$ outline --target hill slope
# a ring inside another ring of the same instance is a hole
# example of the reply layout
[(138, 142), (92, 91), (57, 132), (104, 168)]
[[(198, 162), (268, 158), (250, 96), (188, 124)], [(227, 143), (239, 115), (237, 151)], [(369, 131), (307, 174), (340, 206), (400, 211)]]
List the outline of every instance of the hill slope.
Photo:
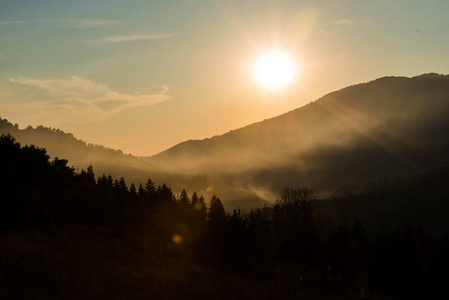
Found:
[(184, 142), (146, 160), (157, 166), (173, 171), (207, 174), (228, 188), (252, 192), (271, 200), (282, 187), (304, 185), (312, 188), (322, 195), (326, 195), (342, 184), (375, 180), (385, 177), (410, 176), (439, 165), (445, 161), (449, 152), (449, 76), (434, 74), (425, 74), (414, 78), (398, 77), (385, 77), (370, 82), (349, 87), (329, 94), (312, 103), (283, 115), (205, 140)]
[(88, 144), (76, 138), (70, 133), (66, 133), (58, 129), (53, 129), (40, 126), (34, 128), (30, 126), (25, 129), (19, 129), (18, 125), (11, 124), (8, 120), (0, 118), (0, 134), (10, 134), (16, 138), (22, 145), (34, 145), (46, 149), (51, 158), (57, 157), (67, 159), (70, 166), (74, 166), (77, 170), (85, 169), (91, 164), (97, 177), (103, 174), (110, 174), (115, 178), (123, 177), (126, 179), (128, 186), (133, 182), (138, 186), (139, 182), (144, 184), (150, 177), (157, 185), (166, 183), (174, 188), (174, 192), (178, 193), (184, 188), (188, 187), (191, 192), (194, 190), (204, 193), (208, 183), (207, 178), (203, 176), (188, 176), (177, 174), (169, 173), (141, 159), (118, 150), (109, 149), (98, 145)]

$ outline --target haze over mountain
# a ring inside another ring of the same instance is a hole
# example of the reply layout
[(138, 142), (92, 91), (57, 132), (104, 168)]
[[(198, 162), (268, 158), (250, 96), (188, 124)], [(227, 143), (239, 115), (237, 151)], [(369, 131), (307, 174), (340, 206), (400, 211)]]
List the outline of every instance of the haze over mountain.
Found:
[(208, 185), (207, 179), (203, 176), (187, 176), (179, 174), (170, 174), (165, 171), (146, 162), (141, 159), (129, 154), (125, 154), (120, 150), (116, 150), (97, 145), (89, 144), (76, 138), (73, 134), (64, 132), (58, 129), (54, 129), (41, 126), (34, 128), (30, 126), (25, 129), (20, 129), (17, 124), (13, 125), (6, 119), (0, 119), (0, 134), (11, 134), (19, 142), (23, 145), (34, 145), (41, 148), (45, 148), (50, 156), (68, 160), (68, 165), (74, 167), (77, 171), (86, 170), (89, 165), (93, 166), (94, 172), (97, 178), (103, 174), (110, 175), (115, 178), (125, 177), (129, 186), (133, 181), (137, 187), (140, 183), (144, 184), (150, 177), (158, 186), (167, 183), (178, 192), (187, 186), (193, 190), (204, 192)]
[(398, 77), (386, 77), (333, 92), (307, 105), (277, 117), (247, 126), (209, 139), (183, 142), (157, 155), (142, 159), (100, 146), (89, 145), (62, 131), (43, 127), (21, 129), (5, 120), (0, 121), (0, 132), (12, 134), (22, 144), (33, 144), (47, 149), (50, 156), (69, 159), (69, 164), (80, 170), (92, 164), (97, 177), (105, 173), (117, 178), (124, 176), (128, 183), (144, 183), (149, 177), (157, 184), (168, 183), (177, 194), (184, 188), (204, 194), (207, 200), (214, 193), (221, 197), (227, 208), (260, 206), (265, 201), (275, 201), (283, 187), (305, 186), (313, 189), (320, 196), (328, 196), (343, 185), (363, 184), (385, 178), (408, 177), (438, 166), (447, 160), (449, 149), (449, 119), (449, 75), (425, 74), (414, 78)]
[(177, 145), (157, 155), (146, 158), (151, 164), (173, 172), (200, 174), (206, 174), (214, 181), (216, 186), (268, 200), (273, 200), (284, 186), (306, 186), (312, 188), (321, 196), (327, 196), (339, 186), (358, 182), (363, 184), (371, 180), (376, 181), (383, 178), (407, 177), (437, 166), (447, 160), (449, 149), (449, 75), (425, 74), (414, 78), (398, 77), (386, 77), (333, 92), (307, 105), (277, 117), (245, 127), (211, 139), (188, 141)]

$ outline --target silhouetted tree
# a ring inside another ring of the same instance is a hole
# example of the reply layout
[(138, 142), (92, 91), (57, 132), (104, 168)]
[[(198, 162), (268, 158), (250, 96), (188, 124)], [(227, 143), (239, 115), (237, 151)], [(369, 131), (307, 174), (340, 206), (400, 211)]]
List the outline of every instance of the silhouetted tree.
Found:
[(258, 254), (261, 256), (265, 256), (266, 253), (270, 248), (272, 241), (273, 235), (272, 228), (271, 215), (272, 209), (264, 206), (263, 211), (259, 208), (251, 211), (248, 217), (249, 222), (248, 229), (250, 233), (256, 241), (258, 245), (262, 246), (257, 248), (261, 253)]
[(119, 192), (125, 194), (127, 191), (128, 193), (128, 188), (125, 181), (124, 177), (121, 177), (118, 182), (116, 188)]
[(146, 198), (146, 194), (145, 190), (142, 185), (143, 184), (139, 184), (138, 191), (138, 196), (139, 200), (144, 200)]
[(69, 192), (74, 184), (74, 169), (67, 166), (67, 160), (55, 158), (51, 163), (45, 149), (38, 148), (33, 145), (21, 147), (11, 135), (1, 135), (0, 140), (0, 190), (2, 194), (0, 207), (2, 223), (2, 228), (7, 229), (35, 226), (46, 229), (54, 222), (58, 222), (68, 219), (72, 196)]
[(107, 185), (109, 190), (112, 191), (112, 189), (113, 191), (114, 181), (111, 175), (109, 174), (107, 178)]
[(148, 200), (152, 200), (154, 199), (156, 190), (154, 182), (149, 178), (146, 183), (145, 186), (145, 190), (146, 196)]
[(190, 200), (185, 189), (183, 189), (180, 195), (179, 200), (180, 201), (178, 201), (181, 206), (185, 208), (189, 206), (190, 202)]
[(138, 194), (137, 195), (137, 190), (134, 184), (135, 183), (132, 183), (129, 189), (129, 192), (130, 200), (133, 201), (137, 200)]
[(216, 238), (218, 239), (218, 249), (215, 250), (220, 254), (218, 258), (220, 267), (240, 273), (244, 273), (248, 272), (255, 250), (255, 242), (254, 237), (250, 234), (248, 224), (248, 218), (240, 215), (240, 210), (234, 210), (232, 215), (228, 213), (224, 229)]
[(201, 209), (201, 204), (199, 202), (199, 198), (196, 192), (197, 191), (194, 191), (191, 198), (191, 204), (194, 209), (198, 211)]
[(165, 184), (163, 184), (162, 187), (158, 187), (158, 189), (156, 193), (156, 195), (159, 204), (171, 204), (175, 203), (175, 199), (172, 190)]
[[(207, 213), (208, 213), (206, 204), (203, 196), (201, 195), (199, 198), (198, 202), (200, 203), (200, 210), (202, 220), (206, 221), (207, 217)], [(195, 208), (196, 209), (198, 208), (198, 204)]]
[(286, 239), (295, 238), (301, 235), (307, 234), (308, 231), (312, 230), (313, 224), (313, 219), (311, 201), (314, 200), (314, 195), (312, 191), (306, 188), (300, 188), (296, 190), (291, 188), (287, 188), (282, 191), (280, 199), (277, 200), (274, 209), (273, 221), (274, 223), (276, 236), (286, 238)]
[(89, 165), (87, 169), (86, 176), (88, 181), (89, 180), (92, 183), (90, 184), (95, 184), (95, 174), (94, 174), (92, 165)]
[(210, 206), (208, 213), (208, 219), (209, 227), (210, 227), (212, 231), (219, 231), (225, 224), (227, 220), (227, 216), (223, 205), (220, 199), (214, 195), (211, 197)]
[(108, 180), (105, 174), (102, 175), (102, 176), (97, 179), (97, 184), (98, 188), (99, 188), (104, 191), (107, 191), (108, 189)]
[(274, 231), (274, 236), (279, 248), (278, 257), (281, 259), (292, 260), (309, 265), (320, 265), (322, 262), (322, 255), (320, 242), (318, 238), (313, 215), (311, 201), (315, 199), (312, 190), (305, 188), (299, 188), (296, 190), (287, 187), (281, 194), (281, 198), (277, 200), (274, 209), (273, 219)]

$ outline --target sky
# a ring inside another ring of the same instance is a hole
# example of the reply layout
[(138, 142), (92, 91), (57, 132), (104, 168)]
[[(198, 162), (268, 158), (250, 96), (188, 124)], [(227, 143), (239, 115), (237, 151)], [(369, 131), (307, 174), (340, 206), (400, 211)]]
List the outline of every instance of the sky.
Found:
[[(431, 72), (449, 74), (449, 17), (449, 0), (308, 0), (222, 0), (121, 0), (0, 0), (0, 116), (22, 127), (42, 125), (62, 129), (89, 143), (98, 144), (138, 156), (153, 155), (186, 140), (207, 138), (282, 114), (302, 106), (332, 91), (385, 76), (414, 76)], [(253, 70), (258, 57), (273, 50), (282, 51), (296, 63), (297, 71), (293, 82), (280, 90), (268, 90), (256, 81)]]

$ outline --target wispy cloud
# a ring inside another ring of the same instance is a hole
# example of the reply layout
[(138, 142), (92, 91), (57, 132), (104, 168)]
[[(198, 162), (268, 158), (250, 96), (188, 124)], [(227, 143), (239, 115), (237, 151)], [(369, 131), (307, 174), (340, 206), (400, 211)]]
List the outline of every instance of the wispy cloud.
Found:
[(133, 23), (133, 22), (117, 20), (103, 19), (71, 19), (67, 26), (69, 27), (78, 28), (87, 28), (104, 27), (114, 25), (120, 25), (128, 23)]
[(35, 20), (19, 20), (15, 21), (4, 21), (0, 22), (0, 26), (1, 25), (16, 24), (30, 22), (34, 21)]
[(324, 24), (326, 25), (352, 25), (356, 23), (352, 21), (349, 19), (338, 19), (340, 20), (336, 20), (326, 23)]
[(161, 35), (118, 35), (109, 37), (102, 39), (102, 42), (109, 43), (117, 43), (135, 41), (144, 40), (161, 39), (170, 37), (174, 35), (175, 34), (163, 34)]
[(323, 27), (318, 31), (322, 34), (327, 35), (333, 34), (332, 33), (335, 29), (335, 28), (339, 26), (352, 25), (356, 24), (355, 22), (349, 19), (340, 19), (332, 21), (323, 24)]
[(11, 21), (4, 21), (0, 22), (0, 25), (16, 24), (36, 22), (43, 22), (58, 23), (58, 25), (62, 25), (66, 27), (75, 28), (88, 28), (103, 27), (115, 25), (131, 24), (135, 24), (137, 22), (125, 21), (121, 20), (101, 19), (78, 19), (72, 18), (74, 19), (54, 18), (48, 18), (46, 19), (27, 19)]
[(171, 100), (171, 96), (167, 94), (167, 88), (163, 87), (159, 93), (155, 94), (124, 94), (112, 90), (105, 84), (92, 82), (91, 80), (74, 76), (68, 79), (33, 79), (21, 77), (9, 79), (10, 85), (8, 89), (3, 88), (0, 92), (0, 109), (10, 115), (26, 115), (31, 119), (42, 118), (51, 119), (53, 124), (59, 124), (67, 122), (85, 122), (91, 120), (97, 121), (103, 119), (127, 109), (135, 107), (146, 107)]

